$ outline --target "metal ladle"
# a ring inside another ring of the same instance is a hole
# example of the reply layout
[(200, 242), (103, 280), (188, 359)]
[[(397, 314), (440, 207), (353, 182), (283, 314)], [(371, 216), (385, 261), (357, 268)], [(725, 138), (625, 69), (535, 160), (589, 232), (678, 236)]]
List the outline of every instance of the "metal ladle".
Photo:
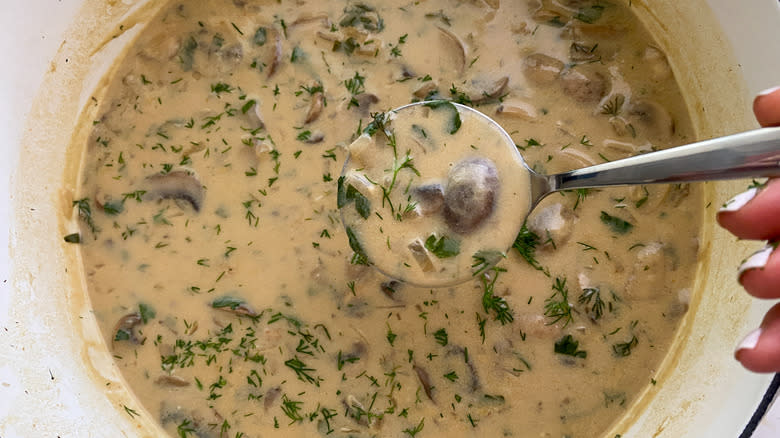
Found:
[[(535, 172), (525, 163), (511, 138), (495, 121), (473, 108), (454, 103), (446, 103), (453, 105), (462, 117), (471, 114), (482, 123), (490, 124), (501, 132), (507, 147), (514, 151), (528, 174), (528, 189), (531, 193), (526, 211), (513, 211), (513, 229), (519, 231), (526, 218), (542, 199), (557, 191), (614, 186), (688, 182), (759, 177), (780, 177), (780, 127), (759, 129), (703, 141), (556, 174), (546, 175)], [(375, 267), (389, 276), (421, 286), (441, 286), (457, 284), (468, 280), (473, 274), (471, 259), (467, 257), (457, 275), (450, 273), (441, 278), (435, 271), (427, 278), (410, 281), (395, 269), (375, 263)], [(425, 102), (420, 102), (393, 109), (395, 122), (412, 113), (418, 105), (431, 105)], [(501, 244), (505, 250), (511, 246), (512, 241)], [(500, 259), (490, 260), (497, 263)]]

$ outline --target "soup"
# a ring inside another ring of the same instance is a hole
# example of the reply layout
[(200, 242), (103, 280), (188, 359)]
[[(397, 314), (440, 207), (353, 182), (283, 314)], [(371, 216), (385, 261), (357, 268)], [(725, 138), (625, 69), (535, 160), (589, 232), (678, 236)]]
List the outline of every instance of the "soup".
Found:
[(459, 287), (419, 288), (382, 276), (351, 248), (337, 205), (338, 178), (350, 144), (366, 130), (373, 116), (412, 101), (446, 100), (474, 106), (503, 125), (534, 170), (552, 173), (693, 141), (689, 120), (667, 59), (632, 15), (629, 4), (584, 1), (500, 2), (493, 0), (452, 2), (259, 2), (237, 1), (171, 2), (143, 32), (110, 79), (86, 150), (74, 212), (81, 219), (82, 231), (65, 239), (80, 243), (93, 310), (123, 374), (143, 404), (174, 437), (316, 436), (517, 436), (590, 437), (602, 435), (648, 385), (655, 384), (655, 373), (687, 308), (697, 255), (703, 196), (695, 186), (684, 185), (585, 190), (551, 195), (535, 209), (502, 262)]

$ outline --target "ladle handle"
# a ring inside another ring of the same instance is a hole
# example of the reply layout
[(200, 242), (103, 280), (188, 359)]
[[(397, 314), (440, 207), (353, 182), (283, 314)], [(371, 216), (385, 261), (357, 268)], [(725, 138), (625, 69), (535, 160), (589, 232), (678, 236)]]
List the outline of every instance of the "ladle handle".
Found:
[(696, 181), (780, 176), (780, 127), (759, 129), (703, 141), (662, 151), (654, 152), (549, 176), (547, 177), (550, 191), (620, 185), (687, 182)]

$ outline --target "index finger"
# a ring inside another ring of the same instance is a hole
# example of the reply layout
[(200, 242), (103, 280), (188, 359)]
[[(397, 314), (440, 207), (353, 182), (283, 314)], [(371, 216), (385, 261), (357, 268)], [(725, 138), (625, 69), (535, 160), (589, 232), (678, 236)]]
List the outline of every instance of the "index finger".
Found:
[(753, 108), (756, 118), (760, 125), (765, 127), (774, 126), (780, 126), (780, 87), (775, 87), (761, 93), (754, 99)]

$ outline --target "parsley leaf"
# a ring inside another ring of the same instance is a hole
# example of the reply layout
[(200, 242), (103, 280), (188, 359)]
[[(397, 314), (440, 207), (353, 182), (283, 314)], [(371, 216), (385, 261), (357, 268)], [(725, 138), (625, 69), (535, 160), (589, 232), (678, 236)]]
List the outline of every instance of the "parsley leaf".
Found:
[(455, 134), (460, 128), (462, 123), (459, 112), (457, 108), (452, 102), (444, 100), (436, 100), (425, 103), (424, 105), (435, 110), (443, 109), (451, 112), (452, 115), (447, 128), (447, 132), (450, 134)]
[(437, 258), (449, 258), (458, 255), (460, 251), (460, 242), (447, 236), (442, 236), (437, 240), (435, 235), (431, 234), (425, 241), (425, 248), (432, 252)]
[(600, 220), (606, 225), (613, 231), (619, 234), (625, 234), (631, 231), (633, 227), (633, 224), (617, 217), (610, 215), (602, 210)]
[(559, 340), (555, 342), (554, 347), (554, 353), (565, 355), (582, 358), (587, 358), (587, 352), (583, 350), (578, 350), (579, 342), (575, 340), (571, 335), (566, 335)]

